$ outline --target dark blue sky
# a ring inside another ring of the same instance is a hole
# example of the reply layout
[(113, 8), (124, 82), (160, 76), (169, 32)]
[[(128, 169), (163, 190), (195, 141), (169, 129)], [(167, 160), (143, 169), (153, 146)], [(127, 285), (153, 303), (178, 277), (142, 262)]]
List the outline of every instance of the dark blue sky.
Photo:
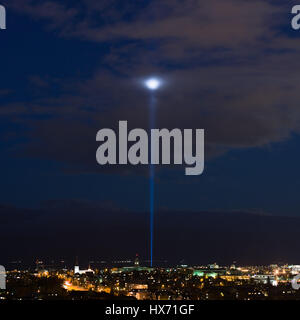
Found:
[[(218, 75), (220, 67), (221, 77), (227, 77), (230, 83), (231, 73), (247, 70), (243, 73), (244, 88), (255, 86), (252, 77), (271, 88), (282, 82), (281, 75), (274, 75), (272, 69), (276, 69), (276, 61), (269, 63), (273, 59), (285, 59), (289, 55), (294, 56), (297, 49), (298, 37), (292, 39), (286, 54), (284, 46), (273, 51), (282, 49), (283, 53), (270, 53), (259, 41), (259, 37), (250, 30), (242, 36), (251, 38), (254, 43), (249, 45), (251, 52), (245, 53), (240, 42), (233, 43), (229, 39), (212, 39), (210, 45), (197, 40), (197, 34), (208, 27), (199, 22), (198, 31), (184, 30), (193, 41), (187, 44), (179, 37), (172, 42), (167, 34), (165, 41), (175, 46), (186, 45), (186, 56), (178, 52), (178, 57), (164, 49), (163, 38), (156, 35), (154, 26), (153, 35), (134, 35), (134, 24), (148, 23), (145, 11), (149, 10), (149, 18), (153, 15), (157, 24), (171, 24), (172, 19), (186, 19), (185, 23), (189, 25), (188, 16), (183, 12), (181, 18), (174, 5), (174, 13), (146, 1), (144, 9), (134, 5), (122, 9), (112, 0), (110, 9), (99, 8), (87, 0), (85, 10), (96, 10), (95, 15), (108, 14), (95, 22), (90, 13), (83, 11), (74, 18), (60, 22), (61, 10), (79, 9), (69, 1), (59, 7), (52, 7), (53, 13), (46, 17), (42, 6), (32, 1), (24, 1), (19, 4), (7, 5), (8, 30), (1, 32), (1, 118), (1, 202), (19, 206), (37, 207), (41, 201), (52, 199), (76, 199), (111, 202), (126, 208), (147, 210), (147, 177), (141, 176), (132, 167), (129, 175), (95, 172), (67, 172), (72, 160), (62, 161), (59, 156), (55, 157), (55, 144), (50, 157), (42, 156), (43, 151), (30, 153), (26, 148), (39, 132), (29, 133), (37, 127), (37, 122), (46, 120), (51, 128), (47, 134), (55, 133), (56, 121), (61, 120), (67, 127), (69, 122), (93, 119), (93, 112), (81, 118), (80, 109), (89, 108), (98, 114), (107, 109), (118, 109), (117, 103), (106, 94), (101, 104), (101, 94), (96, 94), (97, 86), (101, 87), (101, 80), (94, 79), (103, 75), (117, 88), (128, 81), (131, 96), (140, 91), (133, 80), (139, 76), (157, 72), (165, 76), (169, 82), (168, 91), (164, 95), (165, 109), (176, 103), (166, 96), (177, 90), (181, 81), (189, 82), (195, 70), (201, 75), (201, 71)], [(278, 128), (274, 127), (271, 136), (261, 143), (259, 137), (249, 146), (233, 141), (212, 141), (229, 151), (207, 157), (205, 173), (199, 177), (183, 177), (183, 168), (174, 172), (161, 172), (157, 190), (157, 207), (199, 210), (256, 210), (273, 214), (297, 215), (299, 210), (298, 189), (299, 138), (296, 127), (284, 128), (278, 120)], [(226, 132), (226, 126), (235, 124), (218, 122), (223, 112), (232, 112), (234, 117), (235, 108), (242, 109), (248, 93), (240, 97), (241, 106), (230, 106), (237, 103), (229, 96), (236, 94), (225, 87), (224, 79), (210, 80), (208, 86), (201, 82), (182, 93), (188, 95), (190, 90), (204, 91), (203, 102), (199, 101), (194, 93), (186, 101), (195, 105), (186, 108), (193, 114), (199, 108), (199, 124), (196, 117), (191, 125), (196, 128), (210, 130), (210, 123), (206, 129), (201, 118), (202, 103), (209, 105), (225, 102), (225, 111), (220, 104), (215, 112), (211, 108), (207, 110), (216, 121)], [(271, 26), (262, 28), (260, 36), (275, 42), (280, 38), (289, 40), (294, 34), (289, 29), (289, 22), (285, 7), (272, 6), (265, 1), (265, 7), (253, 9), (252, 16), (263, 15)], [(277, 112), (277, 104), (281, 104), (283, 116), (290, 111), (284, 104), (293, 102), (287, 101), (281, 96), (278, 102), (265, 98), (267, 107), (263, 105), (263, 92), (254, 92), (250, 98), (255, 105), (252, 111), (250, 106), (245, 108), (245, 115), (238, 114), (236, 126), (242, 128), (249, 112), (260, 112), (259, 108), (269, 110), (260, 117), (272, 117), (272, 111)], [(88, 39), (90, 30), (86, 30), (86, 35), (63, 29), (80, 28), (80, 19), (91, 23), (100, 35), (103, 29), (103, 39)], [(116, 34), (123, 24), (129, 29), (127, 34), (111, 37), (104, 35), (109, 25)], [(258, 63), (253, 60), (259, 56), (262, 62), (267, 59), (271, 69), (262, 70), (256, 75)], [(272, 24), (267, 20), (271, 14), (267, 9), (274, 10), (274, 17), (282, 9), (281, 23)], [(216, 21), (230, 28), (238, 27), (237, 22)], [(72, 113), (72, 96), (81, 100)], [(131, 113), (130, 98), (128, 102), (123, 100), (124, 107)], [(47, 141), (40, 140), (39, 148), (47, 149)], [(89, 91), (79, 87), (89, 83), (94, 86)], [(247, 131), (237, 129), (233, 134), (247, 135)], [(78, 138), (79, 143), (91, 144), (95, 142)], [(98, 127), (106, 125), (104, 117)], [(144, 105), (148, 100), (137, 97)], [(291, 90), (288, 86), (289, 79), (285, 79), (287, 90)], [(69, 111), (60, 113), (59, 107)], [(187, 1), (186, 6), (192, 6), (192, 1)], [(54, 139), (65, 139), (58, 134)], [(240, 140), (237, 136), (227, 140)], [(196, 22), (191, 15), (191, 24)], [(269, 33), (278, 33), (277, 38)], [(185, 56), (192, 58), (187, 63)], [(117, 110), (114, 118), (119, 119)], [(185, 79), (178, 79), (181, 73)], [(212, 24), (212, 16), (207, 23)], [(223, 86), (226, 92), (220, 92)]]

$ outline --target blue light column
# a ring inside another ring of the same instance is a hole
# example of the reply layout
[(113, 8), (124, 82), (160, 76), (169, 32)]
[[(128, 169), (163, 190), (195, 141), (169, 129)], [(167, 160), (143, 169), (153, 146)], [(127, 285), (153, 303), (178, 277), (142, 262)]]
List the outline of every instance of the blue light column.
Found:
[[(155, 202), (155, 166), (150, 162), (149, 174), (150, 182), (150, 259), (151, 267), (153, 267), (153, 255), (154, 233), (154, 224)], [(155, 123), (156, 105), (156, 101), (155, 92), (151, 90), (150, 103), (149, 117), (150, 121), (150, 130), (155, 128)], [(151, 158), (151, 153), (150, 155), (150, 160)]]

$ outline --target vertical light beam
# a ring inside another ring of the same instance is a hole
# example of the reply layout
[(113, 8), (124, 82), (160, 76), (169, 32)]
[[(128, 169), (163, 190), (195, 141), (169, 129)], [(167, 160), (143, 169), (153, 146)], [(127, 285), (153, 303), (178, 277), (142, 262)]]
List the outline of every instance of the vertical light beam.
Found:
[[(153, 256), (154, 234), (154, 224), (155, 202), (155, 166), (150, 162), (149, 174), (150, 182), (150, 259), (151, 267), (153, 267)], [(150, 101), (150, 108), (149, 112), (150, 124), (150, 130), (155, 128), (155, 123), (156, 103), (156, 99), (154, 91), (151, 92)]]
[[(154, 224), (155, 202), (155, 169), (154, 165), (150, 162), (149, 170), (150, 192), (150, 248), (150, 262), (152, 268), (153, 266), (153, 258), (154, 236)], [(145, 86), (150, 90), (149, 116), (149, 126), (150, 130), (155, 128), (156, 108), (157, 103), (155, 93), (156, 89), (157, 91), (161, 85), (161, 81), (156, 78), (151, 78), (144, 82)], [(152, 156), (150, 153), (150, 159)]]

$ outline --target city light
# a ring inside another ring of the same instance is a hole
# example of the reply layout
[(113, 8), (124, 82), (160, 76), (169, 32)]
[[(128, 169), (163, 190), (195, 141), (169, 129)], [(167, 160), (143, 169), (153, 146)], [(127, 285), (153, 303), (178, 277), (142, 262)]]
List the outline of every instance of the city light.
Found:
[[(0, 299), (13, 300), (20, 300), (29, 297), (24, 295), (23, 291), (18, 289), (23, 287), (29, 280), (32, 285), (30, 299), (35, 300), (47, 300), (60, 299), (69, 300), (102, 299), (105, 292), (107, 298), (115, 299), (116, 298), (132, 297), (138, 300), (233, 300), (262, 300), (297, 299), (300, 293), (297, 282), (299, 277), (294, 277), (293, 272), (300, 269), (300, 265), (275, 265), (238, 267), (221, 266), (217, 263), (206, 265), (191, 266), (187, 265), (158, 267), (150, 267), (147, 260), (140, 260), (138, 254), (133, 260), (129, 259), (122, 262), (109, 261), (107, 267), (97, 261), (93, 267), (82, 269), (82, 273), (74, 272), (79, 267), (77, 260), (73, 268), (62, 268), (53, 261), (49, 270), (45, 270), (45, 265), (40, 263), (36, 264), (36, 268), (31, 268), (25, 271), (15, 270), (7, 272), (8, 282), (15, 284), (8, 290), (0, 290)], [(41, 280), (40, 275), (46, 272), (49, 276)]]

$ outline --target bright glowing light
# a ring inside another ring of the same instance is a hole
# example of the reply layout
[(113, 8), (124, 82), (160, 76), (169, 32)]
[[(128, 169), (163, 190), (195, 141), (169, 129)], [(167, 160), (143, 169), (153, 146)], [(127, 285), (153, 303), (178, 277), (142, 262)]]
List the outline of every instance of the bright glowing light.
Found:
[(69, 288), (70, 286), (71, 288), (71, 283), (69, 281), (65, 281), (63, 286), (64, 288), (64, 289), (68, 290)]
[(160, 87), (161, 83), (160, 80), (159, 80), (155, 78), (151, 78), (145, 81), (145, 83), (146, 87), (151, 90), (156, 90)]

